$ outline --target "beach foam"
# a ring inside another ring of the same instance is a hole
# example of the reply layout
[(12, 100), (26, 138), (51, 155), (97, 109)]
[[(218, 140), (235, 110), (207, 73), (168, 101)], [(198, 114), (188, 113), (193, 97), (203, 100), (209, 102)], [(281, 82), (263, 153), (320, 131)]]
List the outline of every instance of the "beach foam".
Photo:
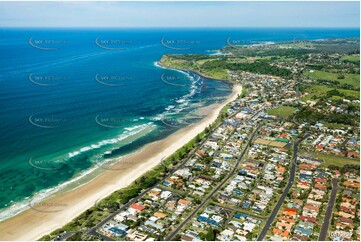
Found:
[(115, 144), (126, 139), (131, 136), (143, 131), (144, 130), (155, 123), (149, 122), (148, 123), (125, 128), (124, 129), (125, 131), (121, 134), (119, 135), (115, 138), (107, 139), (99, 142), (79, 149), (79, 150), (71, 152), (68, 153), (68, 158), (72, 158), (83, 153), (94, 149), (98, 149), (108, 145)]
[[(95, 171), (101, 167), (104, 163), (110, 164), (119, 160), (120, 156), (112, 159), (103, 159), (103, 155), (105, 153), (111, 153), (111, 151), (105, 151), (104, 153), (102, 154), (96, 155), (93, 161), (95, 165), (88, 169), (80, 173), (75, 177), (54, 187), (42, 190), (33, 195), (35, 196), (25, 198), (23, 201), (15, 203), (1, 210), (0, 211), (0, 222), (14, 216), (29, 208), (30, 201), (32, 204), (37, 203), (41, 201), (59, 191), (66, 188), (74, 183), (79, 181)], [(152, 122), (148, 122), (148, 123), (125, 128), (126, 131), (114, 138), (101, 141), (96, 144), (91, 145), (81, 148), (76, 151), (68, 153), (68, 158), (72, 158), (83, 153), (94, 149), (98, 149), (105, 145), (114, 144), (136, 135), (143, 132), (148, 133), (152, 132), (157, 126)]]
[(167, 118), (171, 118), (172, 115), (176, 115), (185, 110), (188, 105), (189, 107), (190, 101), (194, 96), (196, 94), (201, 92), (201, 89), (203, 85), (203, 81), (201, 77), (199, 75), (186, 71), (160, 66), (158, 62), (154, 62), (153, 65), (159, 68), (171, 70), (178, 72), (186, 76), (186, 78), (190, 81), (190, 85), (186, 85), (190, 88), (188, 88), (188, 93), (172, 101), (176, 102), (174, 103), (173, 103), (166, 107), (164, 112), (160, 114), (152, 119), (156, 121), (161, 120)]

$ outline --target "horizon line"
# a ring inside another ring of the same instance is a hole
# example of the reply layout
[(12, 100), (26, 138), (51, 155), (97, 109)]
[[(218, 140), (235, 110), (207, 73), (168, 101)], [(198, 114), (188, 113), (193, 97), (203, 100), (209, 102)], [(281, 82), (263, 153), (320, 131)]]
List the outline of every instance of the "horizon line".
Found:
[(92, 29), (97, 28), (104, 28), (123, 29), (130, 28), (134, 29), (147, 28), (157, 28), (161, 29), (168, 28), (189, 28), (187, 29), (195, 28), (193, 29), (200, 28), (207, 28), (211, 29), (220, 28), (227, 28), (231, 29), (244, 28), (306, 28), (313, 29), (311, 28), (324, 29), (360, 29), (360, 26), (220, 26), (212, 27), (206, 26), (208, 27), (202, 26), (122, 26), (118, 27), (114, 26), (98, 26), (94, 27), (90, 26), (0, 26), (0, 28), (88, 28)]

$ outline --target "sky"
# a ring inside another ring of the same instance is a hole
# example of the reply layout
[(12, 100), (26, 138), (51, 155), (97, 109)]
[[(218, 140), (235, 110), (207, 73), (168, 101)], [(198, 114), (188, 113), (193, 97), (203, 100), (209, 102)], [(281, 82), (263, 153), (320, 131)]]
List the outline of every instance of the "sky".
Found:
[(0, 27), (360, 27), (360, 1), (352, 2), (0, 2)]

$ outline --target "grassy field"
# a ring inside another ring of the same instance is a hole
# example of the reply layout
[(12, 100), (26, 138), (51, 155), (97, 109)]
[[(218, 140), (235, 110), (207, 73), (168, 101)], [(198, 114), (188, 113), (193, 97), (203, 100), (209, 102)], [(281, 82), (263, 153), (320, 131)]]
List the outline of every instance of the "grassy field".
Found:
[(332, 123), (324, 122), (320, 122), (326, 127), (332, 129), (346, 129), (350, 127), (353, 127), (351, 126), (346, 125), (342, 124)]
[(285, 106), (280, 106), (273, 109), (268, 110), (267, 112), (270, 116), (271, 115), (277, 116), (282, 118), (286, 118), (292, 115), (297, 109), (297, 108)]
[(210, 58), (208, 59), (204, 59), (198, 60), (195, 62), (199, 65), (202, 65), (207, 61), (219, 60), (217, 59), (219, 58)]
[(360, 165), (360, 161), (359, 160), (351, 159), (343, 157), (329, 155), (318, 153), (313, 153), (312, 156), (318, 159), (322, 159), (324, 161), (322, 164), (323, 167), (327, 167), (331, 165), (337, 166), (341, 167), (345, 165), (345, 164)]
[(342, 84), (347, 84), (351, 85), (355, 87), (360, 87), (360, 75), (356, 74), (344, 74), (345, 79), (339, 79), (337, 78), (339, 74), (335, 73), (328, 72), (322, 71), (314, 70), (314, 72), (307, 72), (307, 76), (311, 77), (311, 78), (316, 80), (319, 79), (334, 81), (337, 81), (341, 83)]
[[(309, 95), (306, 96), (301, 99), (305, 101), (310, 100), (316, 100), (320, 97), (326, 95), (327, 92), (331, 90), (336, 89), (327, 86), (320, 85), (316, 85), (312, 86), (306, 87), (305, 93), (306, 91)], [(354, 98), (355, 99), (359, 99), (359, 91), (349, 90), (337, 88), (337, 90), (346, 95), (346, 96), (350, 96)], [(339, 99), (340, 97), (335, 96), (330, 99)]]
[(188, 61), (182, 60), (178, 60), (162, 59), (161, 64), (162, 62), (162, 65), (169, 67), (176, 68), (180, 69), (189, 68), (191, 67)]
[(291, 61), (295, 61), (295, 58), (289, 57), (278, 57), (278, 61), (287, 62)]
[(345, 56), (340, 59), (342, 60), (354, 63), (360, 63), (360, 56)]
[(196, 62), (185, 61), (187, 60), (176, 59), (162, 58), (161, 62), (164, 66), (173, 68), (189, 70), (194, 71), (196, 71), (210, 78), (219, 79), (228, 79), (228, 75), (227, 71), (223, 69), (219, 69), (205, 70), (202, 68), (202, 64), (206, 61), (210, 61), (209, 60), (199, 60), (195, 63)]
[(218, 79), (226, 79), (228, 78), (228, 74), (226, 70), (222, 69), (218, 69), (206, 70), (201, 69), (200, 72), (201, 73), (207, 76), (208, 77)]

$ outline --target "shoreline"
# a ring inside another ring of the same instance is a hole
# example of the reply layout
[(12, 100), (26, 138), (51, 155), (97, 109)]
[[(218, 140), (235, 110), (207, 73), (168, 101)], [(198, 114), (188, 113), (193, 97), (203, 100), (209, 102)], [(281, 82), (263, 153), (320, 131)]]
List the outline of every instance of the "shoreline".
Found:
[(72, 190), (58, 193), (51, 197), (41, 202), (44, 204), (62, 204), (64, 208), (58, 211), (52, 212), (43, 212), (32, 209), (28, 209), (21, 213), (0, 223), (0, 237), (4, 240), (35, 240), (63, 226), (92, 206), (99, 200), (108, 196), (115, 191), (128, 186), (137, 178), (160, 163), (162, 158), (170, 156), (172, 154), (204, 130), (207, 126), (215, 121), (219, 115), (220, 110), (227, 104), (236, 99), (238, 95), (242, 92), (242, 86), (238, 84), (233, 84), (231, 93), (224, 102), (213, 104), (203, 108), (210, 111), (201, 121), (194, 125), (188, 126), (177, 131), (164, 139), (146, 145), (137, 152), (119, 160), (112, 167), (119, 170), (105, 170), (90, 181)]

